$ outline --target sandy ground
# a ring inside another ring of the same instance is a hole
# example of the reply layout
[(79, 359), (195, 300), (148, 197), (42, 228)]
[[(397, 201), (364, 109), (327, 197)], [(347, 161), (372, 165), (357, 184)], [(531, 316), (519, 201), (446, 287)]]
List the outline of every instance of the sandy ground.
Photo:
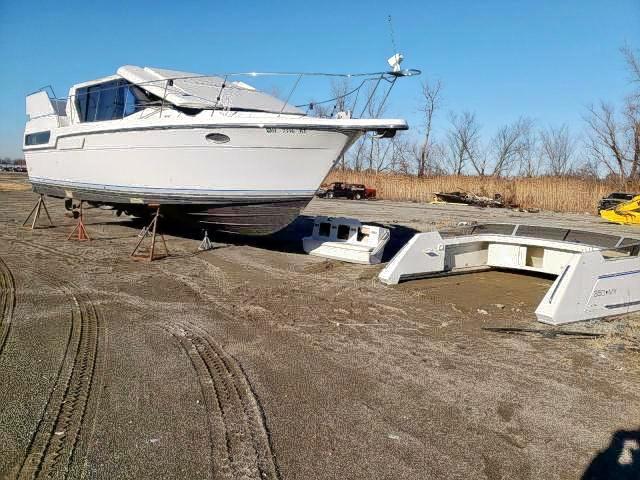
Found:
[[(141, 225), (108, 211), (87, 210), (87, 226), (92, 242), (65, 241), (74, 221), (64, 216), (62, 201), (47, 200), (56, 227), (30, 230), (19, 227), (38, 197), (15, 186), (26, 182), (22, 176), (3, 174), (0, 181), (0, 478), (26, 478), (363, 479), (485, 478), (578, 479), (594, 460), (618, 479), (638, 468), (637, 443), (618, 441), (621, 429), (637, 436), (640, 422), (638, 330), (640, 316), (571, 325), (564, 329), (607, 333), (605, 340), (499, 334), (482, 330), (483, 325), (540, 328), (532, 312), (552, 280), (497, 271), (419, 281), (388, 287), (376, 281), (380, 266), (355, 266), (304, 255), (300, 251), (300, 234), (311, 230), (308, 216), (275, 238), (259, 240), (217, 237), (215, 250), (197, 253), (198, 235), (175, 232), (165, 235), (172, 256), (150, 263), (129, 259)], [(429, 230), (463, 221), (499, 221), (565, 226), (609, 232), (635, 232), (586, 215), (531, 214), (465, 207), (400, 203), (314, 200), (304, 214), (349, 215), (391, 226), (393, 238), (387, 257), (417, 230)]]

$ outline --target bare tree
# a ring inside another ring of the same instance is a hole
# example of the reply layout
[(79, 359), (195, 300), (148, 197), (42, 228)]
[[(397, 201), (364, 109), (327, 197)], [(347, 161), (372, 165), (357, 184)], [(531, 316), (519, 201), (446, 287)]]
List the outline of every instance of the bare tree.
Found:
[[(448, 167), (447, 154), (448, 154), (446, 146), (440, 142), (433, 140), (430, 144), (428, 160), (424, 166), (424, 176), (446, 175), (449, 169)], [(422, 159), (423, 149), (423, 145), (420, 140), (410, 143), (411, 154), (413, 158), (412, 165), (416, 166), (416, 170), (413, 172), (417, 174), (417, 169)]]
[(521, 165), (523, 158), (530, 158), (531, 154), (529, 150), (532, 146), (530, 140), (533, 124), (532, 120), (521, 116), (519, 119), (500, 128), (491, 141), (491, 149), (495, 159), (492, 175), (497, 176), (508, 175), (517, 165)]
[(573, 159), (575, 148), (575, 142), (567, 126), (563, 125), (559, 127), (550, 127), (540, 132), (541, 148), (542, 157), (546, 160), (549, 174), (556, 176), (565, 176), (571, 171), (573, 163)]
[(452, 174), (461, 175), (469, 162), (479, 175), (484, 175), (486, 167), (486, 156), (481, 155), (479, 144), (479, 137), (480, 127), (476, 121), (475, 114), (465, 110), (461, 115), (451, 114), (451, 127), (447, 135), (450, 156), (447, 163)]
[(411, 173), (412, 148), (411, 143), (406, 135), (399, 133), (391, 139), (376, 139), (375, 149), (375, 153), (369, 166), (369, 169), (377, 173), (389, 171), (398, 172), (406, 174)]
[(311, 114), (317, 117), (324, 118), (328, 118), (333, 116), (338, 112), (347, 112), (347, 95), (349, 91), (349, 80), (345, 78), (340, 80), (332, 80), (330, 90), (330, 98), (322, 101), (317, 102), (314, 100), (309, 101), (309, 109)]
[[(349, 160), (352, 167), (356, 172), (365, 169), (372, 171), (381, 171), (384, 161), (380, 159), (387, 159), (386, 155), (390, 143), (388, 139), (380, 139), (375, 134), (368, 132), (361, 137), (351, 151)], [(374, 90), (375, 87), (370, 86), (368, 90), (368, 99), (364, 113), (370, 118), (376, 118), (384, 114), (386, 107), (384, 102), (385, 97), (381, 95), (379, 91)]]
[(310, 110), (310, 115), (321, 118), (328, 118), (331, 114), (331, 109), (329, 105), (325, 103), (317, 103), (313, 100), (309, 102)]
[(523, 135), (522, 141), (524, 145), (518, 156), (518, 176), (533, 177), (540, 175), (542, 168), (542, 163), (541, 153), (539, 149), (539, 137), (536, 131), (532, 128)]
[(622, 50), (624, 56), (629, 70), (631, 74), (631, 79), (635, 86), (634, 92), (627, 98), (626, 105), (624, 113), (626, 128), (628, 132), (627, 139), (628, 144), (633, 151), (632, 165), (630, 171), (630, 178), (635, 179), (640, 178), (640, 59), (637, 51), (632, 50), (627, 44)]
[(422, 105), (420, 109), (424, 116), (424, 135), (423, 140), (417, 160), (417, 175), (421, 177), (428, 173), (434, 166), (433, 162), (435, 153), (434, 144), (432, 137), (433, 121), (434, 115), (441, 105), (441, 98), (442, 84), (439, 79), (432, 83), (426, 81), (422, 83)]
[(628, 176), (634, 177), (638, 168), (637, 159), (640, 154), (636, 147), (640, 148), (636, 133), (640, 130), (640, 119), (632, 105), (627, 105), (623, 121), (619, 121), (616, 116), (614, 107), (602, 101), (598, 107), (590, 106), (585, 120), (589, 128), (589, 136), (587, 142), (587, 147), (592, 159), (605, 166), (611, 174), (616, 175), (622, 183)]
[(447, 134), (447, 143), (448, 153), (445, 159), (445, 168), (448, 174), (459, 175), (464, 171), (466, 160), (465, 151), (459, 137), (453, 132), (449, 131)]
[(600, 174), (599, 163), (595, 159), (591, 158), (592, 159), (587, 159), (580, 165), (576, 169), (572, 170), (571, 174), (580, 178), (585, 179), (592, 180), (596, 180), (600, 177), (599, 172)]
[(393, 139), (392, 164), (390, 170), (398, 172), (407, 175), (412, 174), (413, 143), (404, 135), (400, 134), (395, 138)]
[[(629, 154), (631, 163), (629, 178), (635, 180), (640, 178), (640, 103), (635, 103), (633, 100), (629, 99), (624, 112), (624, 126), (626, 133), (626, 138), (625, 142), (627, 151), (632, 152)], [(640, 93), (638, 97), (640, 100)]]
[(616, 176), (622, 184), (628, 179), (635, 179), (640, 177), (640, 61), (634, 51), (626, 44), (621, 50), (631, 76), (631, 80), (636, 86), (635, 91), (626, 98), (622, 110), (618, 114), (612, 105), (601, 101), (598, 106), (589, 106), (585, 118), (588, 128), (588, 135), (586, 146), (592, 162), (600, 166), (604, 166), (611, 176)]
[(348, 150), (347, 155), (347, 162), (352, 170), (357, 171), (362, 171), (364, 166), (364, 155), (363, 153), (366, 140), (366, 133), (365, 136), (361, 137), (352, 148)]
[(345, 78), (341, 78), (340, 80), (332, 80), (331, 87), (331, 94), (335, 101), (335, 106), (334, 108), (336, 112), (345, 112), (348, 110), (347, 105), (347, 95), (350, 90), (350, 86), (349, 79)]
[(620, 49), (624, 57), (631, 75), (631, 80), (635, 83), (640, 84), (640, 60), (637, 55), (637, 53), (628, 45), (626, 45)]

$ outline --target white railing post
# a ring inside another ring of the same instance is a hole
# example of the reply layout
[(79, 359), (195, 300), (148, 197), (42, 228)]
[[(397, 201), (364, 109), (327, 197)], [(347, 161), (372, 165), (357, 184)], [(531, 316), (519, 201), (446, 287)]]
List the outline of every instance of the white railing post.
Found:
[(167, 79), (165, 83), (165, 87), (164, 92), (162, 99), (161, 107), (160, 112), (160, 119), (162, 116), (162, 114), (164, 106), (165, 100), (167, 93), (168, 87), (170, 84), (173, 85), (173, 80), (171, 79)]

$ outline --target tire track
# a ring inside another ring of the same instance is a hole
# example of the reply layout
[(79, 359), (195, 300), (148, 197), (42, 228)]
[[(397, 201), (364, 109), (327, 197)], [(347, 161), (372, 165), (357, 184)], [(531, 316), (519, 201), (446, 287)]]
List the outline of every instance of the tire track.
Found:
[(16, 301), (15, 288), (15, 280), (11, 271), (4, 261), (0, 257), (0, 353), (1, 355), (10, 331)]
[(57, 258), (64, 259), (66, 264), (78, 265), (83, 264), (82, 258), (76, 254), (66, 252), (57, 248), (46, 246), (31, 240), (25, 240), (16, 238), (12, 238), (11, 241), (25, 247), (29, 250), (39, 253), (45, 253), (47, 256), (52, 255)]
[(69, 283), (59, 283), (59, 289), (71, 302), (71, 327), (65, 348), (63, 359), (57, 374), (57, 378), (24, 460), (17, 477), (21, 479), (65, 478), (77, 443), (80, 430), (86, 415), (91, 387), (96, 376), (96, 358), (99, 340), (98, 336), (100, 317), (99, 312), (89, 297), (78, 292), (79, 288)]
[(279, 479), (279, 474), (275, 460), (271, 450), (269, 434), (264, 421), (264, 414), (247, 378), (238, 363), (218, 345), (208, 333), (195, 325), (185, 322), (179, 322), (165, 329), (176, 338), (190, 359), (199, 381), (208, 417), (211, 449), (210, 455), (213, 479)]

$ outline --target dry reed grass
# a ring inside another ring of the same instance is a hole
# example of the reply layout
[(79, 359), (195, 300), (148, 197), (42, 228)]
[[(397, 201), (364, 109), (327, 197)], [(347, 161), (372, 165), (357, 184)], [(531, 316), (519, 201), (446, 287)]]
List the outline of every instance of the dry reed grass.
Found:
[(419, 177), (410, 175), (346, 171), (334, 170), (326, 177), (325, 183), (340, 181), (364, 184), (377, 190), (377, 198), (382, 199), (400, 201), (427, 202), (431, 201), (435, 192), (466, 191), (480, 195), (492, 197), (496, 193), (502, 194), (506, 201), (524, 208), (537, 208), (550, 211), (580, 213), (595, 213), (598, 200), (613, 191), (623, 191), (640, 192), (640, 182), (623, 188), (617, 183), (601, 180), (588, 180), (572, 177), (546, 177), (505, 179), (504, 178), (469, 176), (452, 176)]
[(627, 350), (625, 351), (640, 353), (640, 318), (632, 315), (619, 317), (612, 322), (613, 329), (606, 333), (603, 337), (597, 338), (591, 341), (593, 346), (601, 350)]
[(0, 191), (24, 191), (29, 190), (31, 189), (31, 185), (27, 183), (26, 183), (5, 182), (0, 185)]

